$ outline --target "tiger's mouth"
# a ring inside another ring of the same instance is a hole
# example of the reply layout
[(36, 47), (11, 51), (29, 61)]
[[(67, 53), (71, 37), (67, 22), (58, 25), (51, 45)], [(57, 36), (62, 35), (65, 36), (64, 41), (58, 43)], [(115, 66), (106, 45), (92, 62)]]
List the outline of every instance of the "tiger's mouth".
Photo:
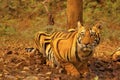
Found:
[(86, 52), (92, 51), (99, 43), (99, 41), (100, 40), (96, 39), (91, 43), (87, 44), (83, 44), (80, 39), (80, 42), (78, 39), (77, 43), (78, 41), (78, 45), (81, 50), (81, 51)]
[(85, 47), (80, 49), (85, 52), (88, 51), (86, 52), (91, 51), (92, 51), (92, 49), (87, 47)]
[(91, 47), (82, 47), (81, 50), (84, 54), (82, 54), (82, 58), (86, 59), (86, 58), (92, 54), (93, 50), (93, 48)]
[(88, 52), (93, 50), (95, 48), (91, 45), (87, 45), (81, 44), (81, 48), (80, 49), (84, 52)]

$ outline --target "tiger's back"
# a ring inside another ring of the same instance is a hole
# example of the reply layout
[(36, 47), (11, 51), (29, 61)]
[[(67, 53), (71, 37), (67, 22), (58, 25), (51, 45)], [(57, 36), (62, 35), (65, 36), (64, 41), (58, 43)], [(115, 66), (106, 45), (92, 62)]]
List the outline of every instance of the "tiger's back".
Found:
[(52, 34), (48, 34), (44, 32), (37, 32), (35, 35), (34, 42), (35, 40), (35, 46), (38, 50), (39, 49), (40, 52), (44, 54), (45, 54), (45, 52), (47, 45), (49, 45), (52, 39), (53, 40), (57, 38), (65, 38), (69, 37), (72, 33), (72, 32), (76, 31), (74, 29), (70, 29), (70, 30), (65, 32), (61, 31), (57, 32), (53, 32)]
[[(35, 35), (35, 40), (34, 38), (35, 42), (35, 48), (39, 50), (40, 53), (42, 53), (43, 57), (47, 57), (46, 58), (48, 65), (54, 67), (55, 63), (56, 65), (55, 61), (53, 51), (50, 44), (52, 40), (56, 39), (57, 38), (69, 38), (67, 37), (71, 36), (72, 33), (77, 31), (74, 29), (70, 29), (67, 31), (63, 31), (53, 32), (52, 34), (48, 34), (44, 32), (37, 32)], [(51, 63), (53, 64), (48, 64), (50, 63)]]

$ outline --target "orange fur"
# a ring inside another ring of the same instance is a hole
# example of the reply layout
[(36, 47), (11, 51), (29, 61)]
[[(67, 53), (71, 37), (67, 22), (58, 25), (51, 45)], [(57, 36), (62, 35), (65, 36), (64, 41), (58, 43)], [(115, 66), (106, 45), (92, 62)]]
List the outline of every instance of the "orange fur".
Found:
[[(54, 52), (55, 59), (59, 62), (60, 62), (60, 66), (61, 64), (63, 68), (64, 67), (67, 72), (67, 74), (69, 74), (75, 76), (80, 76), (80, 74), (78, 70), (80, 69), (80, 72), (83, 72), (81, 73), (86, 74), (89, 70), (87, 66), (87, 63), (89, 59), (92, 55), (91, 52), (93, 51), (92, 46), (94, 46), (93, 44), (95, 41), (97, 36), (99, 40), (99, 31), (100, 29), (95, 26), (91, 29), (93, 30), (91, 30), (88, 28), (86, 28), (82, 26), (80, 26), (80, 29), (79, 27), (78, 31), (72, 33), (71, 36), (70, 36), (67, 38), (58, 38), (54, 39), (51, 43), (52, 48)], [(95, 46), (97, 45), (100, 43), (96, 44), (98, 43), (96, 41)], [(95, 32), (93, 35), (91, 32), (91, 31)], [(85, 67), (84, 71), (82, 67), (85, 66), (84, 69)], [(80, 43), (77, 42), (79, 42), (78, 39), (80, 39)], [(86, 46), (89, 45), (88, 47), (83, 47)], [(80, 33), (84, 33), (83, 35)], [(90, 45), (90, 49), (89, 47)]]

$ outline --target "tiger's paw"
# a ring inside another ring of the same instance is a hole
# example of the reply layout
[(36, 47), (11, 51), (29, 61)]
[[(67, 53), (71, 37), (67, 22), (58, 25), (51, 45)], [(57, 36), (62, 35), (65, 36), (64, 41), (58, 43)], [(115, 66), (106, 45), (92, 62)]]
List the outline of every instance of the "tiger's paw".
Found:
[(67, 75), (69, 75), (73, 76), (77, 78), (78, 77), (80, 77), (80, 74), (76, 67), (71, 63), (67, 62), (66, 62), (61, 66), (63, 66), (67, 73)]
[(80, 73), (79, 72), (75, 67), (70, 67), (72, 68), (65, 69), (68, 75), (70, 75), (76, 77), (80, 77)]
[(75, 72), (68, 73), (70, 72), (67, 73), (67, 74), (75, 77), (78, 78), (80, 77), (80, 73), (77, 71)]
[(89, 75), (88, 72), (83, 72), (85, 73), (80, 73), (80, 77), (85, 78)]
[(55, 68), (55, 64), (51, 61), (46, 60), (46, 65), (52, 68)]

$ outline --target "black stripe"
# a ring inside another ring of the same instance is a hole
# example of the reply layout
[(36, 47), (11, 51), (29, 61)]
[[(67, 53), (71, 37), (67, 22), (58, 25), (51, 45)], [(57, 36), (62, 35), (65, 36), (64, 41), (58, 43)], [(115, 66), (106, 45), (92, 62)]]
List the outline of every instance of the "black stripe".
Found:
[[(69, 53), (67, 53), (67, 60), (70, 61), (68, 55), (69, 57)], [(71, 52), (71, 51), (70, 50), (70, 52)]]
[(77, 40), (76, 42), (76, 47), (75, 51), (76, 59), (79, 61), (81, 61), (79, 55), (78, 57), (77, 46)]
[(91, 55), (93, 51), (90, 51), (89, 55), (88, 55), (84, 57), (89, 57)]
[(44, 49), (46, 50), (47, 46), (51, 43), (48, 42), (48, 43), (43, 44), (45, 45)]
[(58, 44), (60, 40), (58, 40), (57, 44), (57, 48), (56, 48), (58, 52), (58, 54), (62, 60), (62, 57), (58, 49)]
[(99, 44), (100, 42), (100, 38), (98, 37), (96, 38), (95, 39), (96, 43)]
[(54, 40), (57, 36), (60, 36), (58, 35), (62, 32), (56, 32), (54, 36), (53, 37)]

